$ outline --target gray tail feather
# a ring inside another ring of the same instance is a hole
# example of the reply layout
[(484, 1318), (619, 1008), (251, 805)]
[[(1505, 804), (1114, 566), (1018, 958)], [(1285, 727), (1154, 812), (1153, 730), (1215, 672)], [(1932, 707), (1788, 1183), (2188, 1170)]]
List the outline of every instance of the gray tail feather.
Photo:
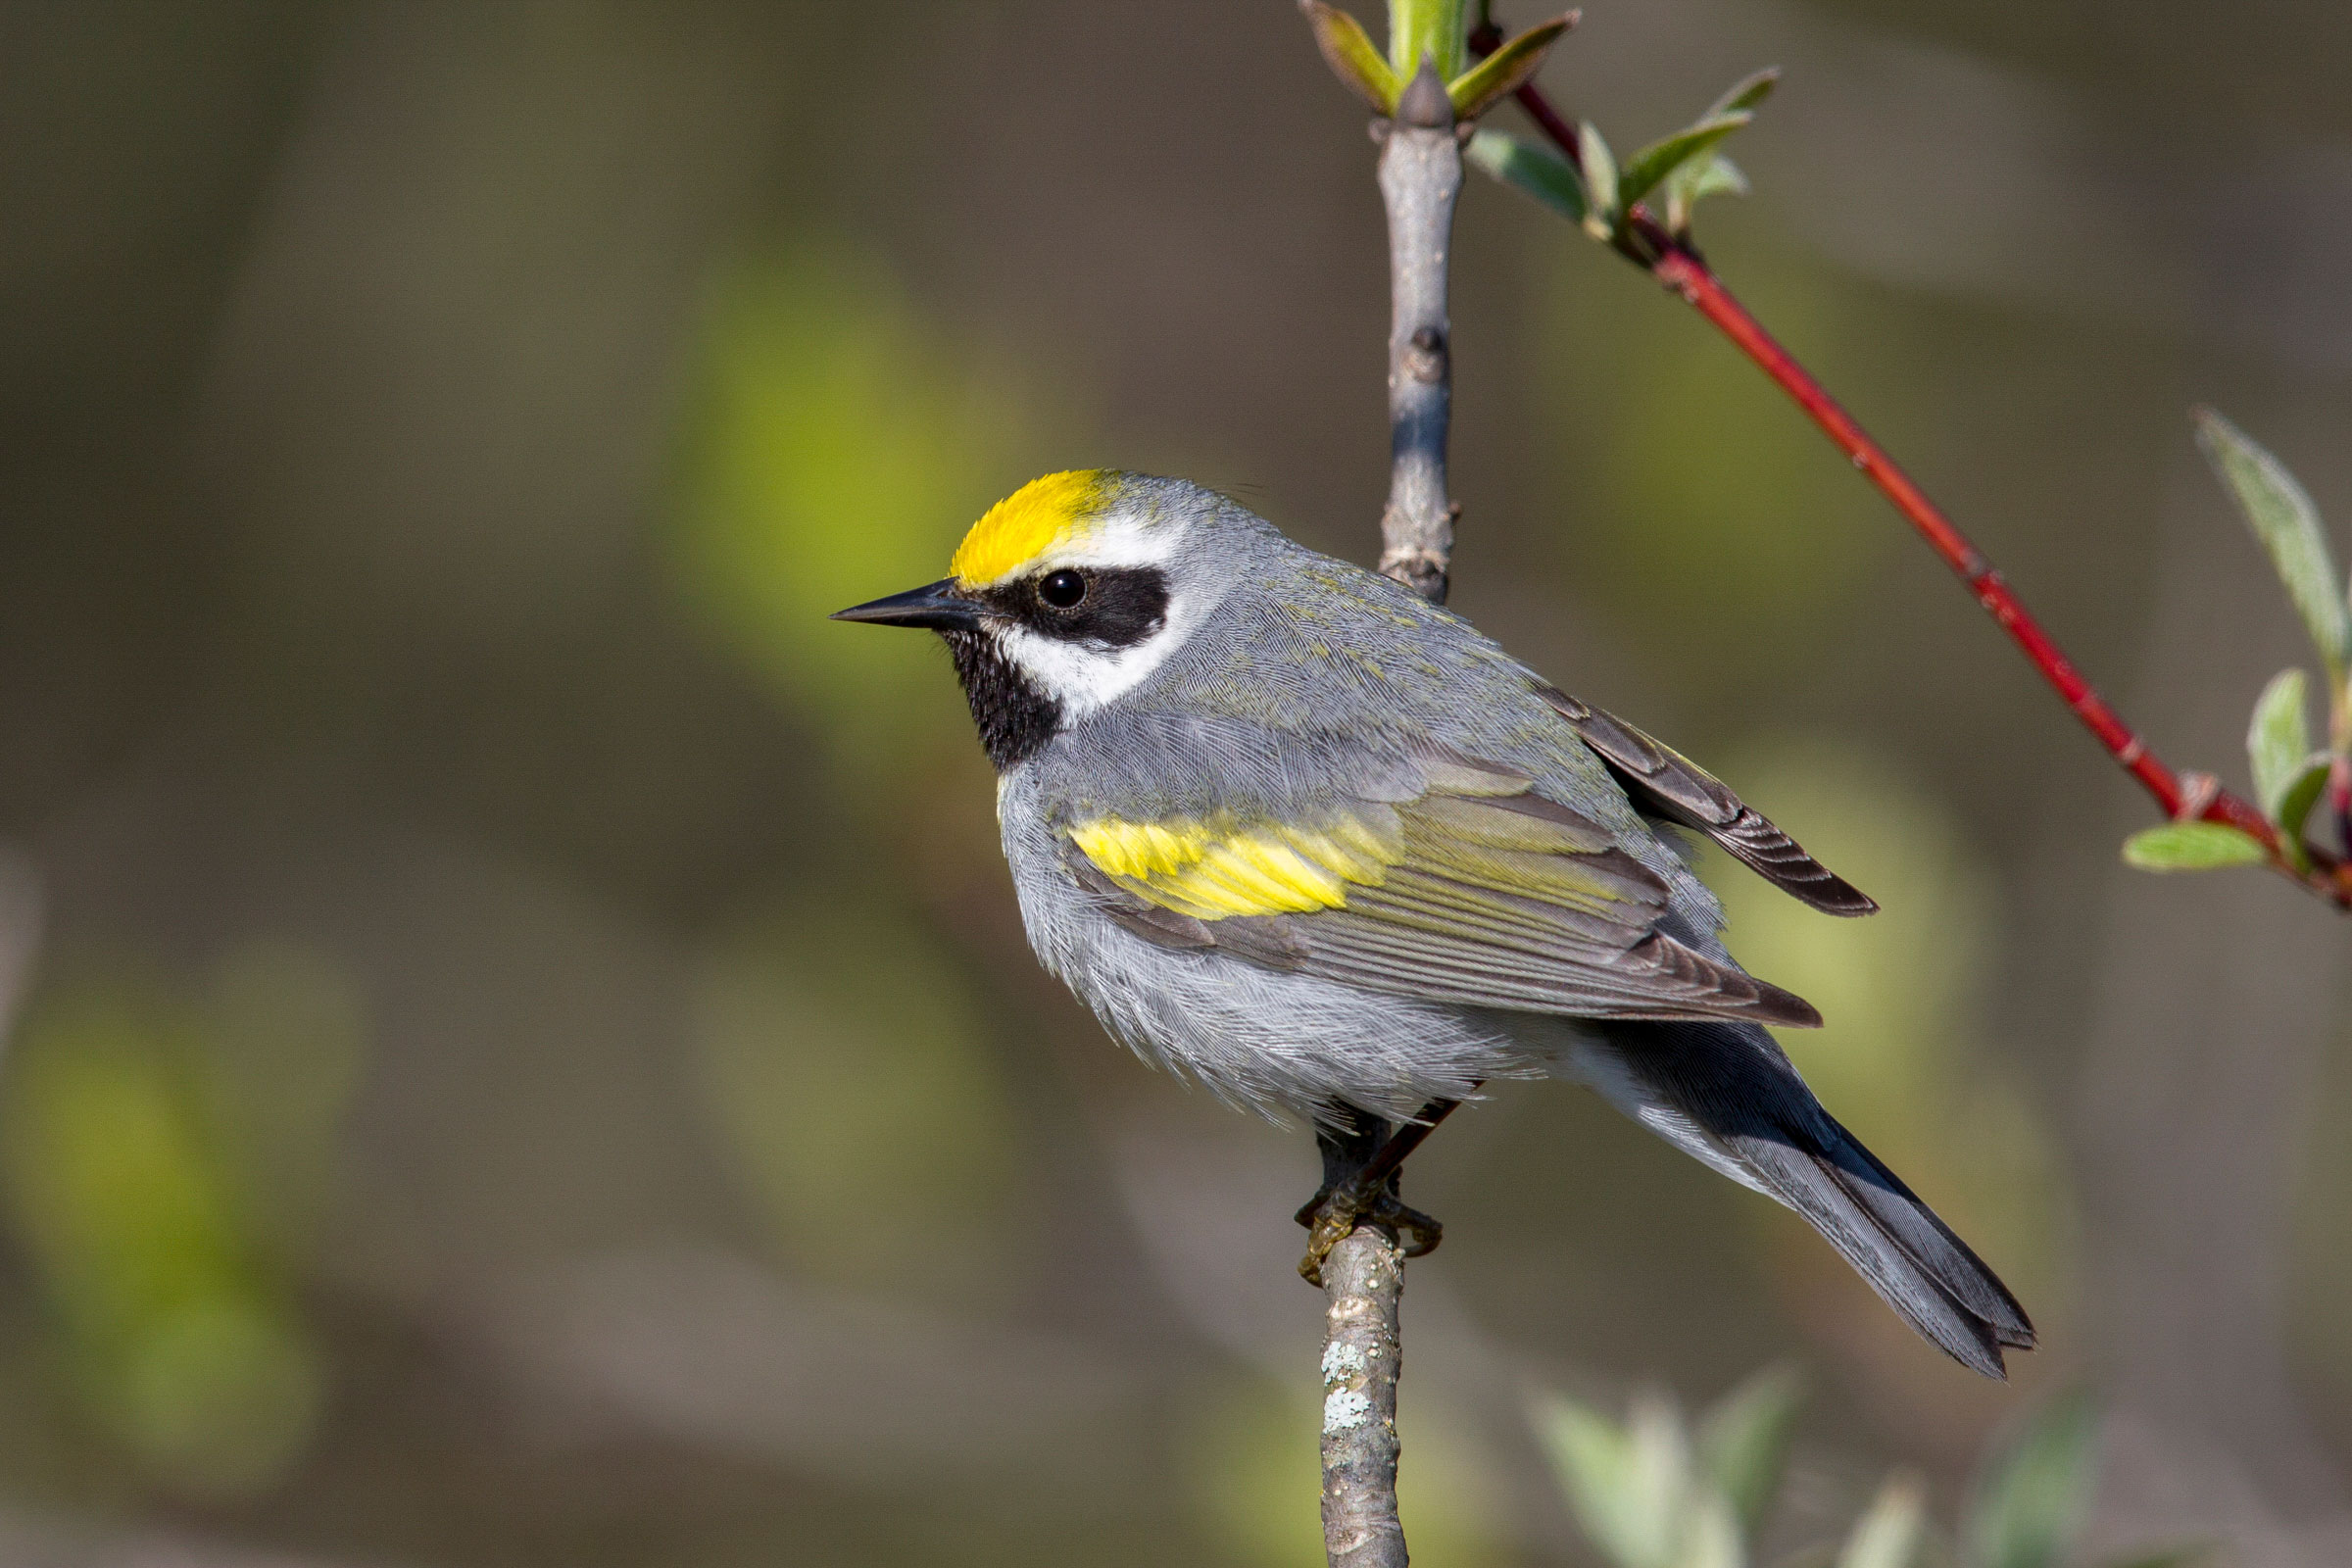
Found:
[(1687, 1119), (1762, 1189), (1805, 1218), (1917, 1332), (1965, 1365), (1990, 1378), (2005, 1379), (2003, 1348), (2032, 1348), (2036, 1335), (2019, 1302), (1990, 1269), (1892, 1172), (1826, 1112), (1768, 1033), (1752, 1024), (1631, 1023), (1611, 1026), (1608, 1037), (1632, 1077), (1663, 1102), (1657, 1107)]

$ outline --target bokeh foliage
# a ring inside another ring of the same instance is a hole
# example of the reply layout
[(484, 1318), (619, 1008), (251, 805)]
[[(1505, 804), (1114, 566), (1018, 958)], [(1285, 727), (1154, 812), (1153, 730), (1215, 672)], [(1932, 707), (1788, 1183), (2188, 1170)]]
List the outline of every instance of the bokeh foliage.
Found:
[(39, 997), (10, 1058), (0, 1112), (10, 1218), (41, 1275), (67, 1374), (86, 1415), (162, 1484), (196, 1496), (238, 1495), (271, 1485), (299, 1455), (326, 1396), (325, 1370), (302, 1301), (298, 1275), (333, 1200), (338, 1130), (361, 1061), (366, 1026), (348, 981), (329, 960), (301, 947), (272, 943), (236, 950), (193, 992), (136, 968), (95, 963)]
[(1013, 1098), (979, 1033), (979, 1002), (921, 924), (843, 895), (766, 910), (713, 947), (697, 977), (693, 1048), (708, 1113), (782, 1256), (796, 1272), (837, 1283), (916, 1287), (946, 1271), (979, 1292), (1003, 1272), (1019, 1142)]
[(829, 748), (862, 775), (905, 764), (956, 708), (937, 651), (918, 638), (849, 637), (824, 618), (832, 610), (941, 576), (959, 525), (1023, 477), (1019, 455), (1038, 443), (1012, 368), (952, 354), (939, 331), (920, 319), (881, 261), (841, 240), (806, 239), (742, 258), (712, 283), (696, 343), (693, 431), (679, 462), (674, 556), (681, 587), (696, 613), (819, 726)]
[[(1802, 1386), (1787, 1369), (1766, 1369), (1728, 1394), (1695, 1424), (1660, 1392), (1639, 1393), (1622, 1422), (1586, 1402), (1559, 1395), (1542, 1395), (1533, 1403), (1533, 1421), (1556, 1470), (1562, 1492), (1589, 1539), (1614, 1568), (1743, 1568), (1764, 1561), (1757, 1541), (1772, 1518), (1787, 1466)], [(2074, 1392), (2054, 1397), (2016, 1421), (1983, 1450), (1955, 1527), (1943, 1532), (1931, 1521), (1926, 1483), (1912, 1471), (1891, 1471), (1836, 1544), (1802, 1546), (1786, 1562), (1860, 1568), (2068, 1568), (2082, 1561), (2077, 1547), (2098, 1474), (2099, 1413), (2090, 1399)], [(2200, 1546), (2174, 1546), (2111, 1561), (2106, 1568), (2184, 1568), (2211, 1555)]]

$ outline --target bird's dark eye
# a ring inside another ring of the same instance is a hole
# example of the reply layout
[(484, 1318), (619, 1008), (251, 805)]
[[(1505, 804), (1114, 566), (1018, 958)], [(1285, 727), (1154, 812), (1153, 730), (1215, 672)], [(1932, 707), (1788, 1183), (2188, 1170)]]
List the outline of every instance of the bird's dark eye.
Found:
[(1047, 575), (1039, 582), (1037, 592), (1042, 602), (1054, 608), (1067, 610), (1075, 607), (1085, 598), (1087, 591), (1087, 580), (1077, 571), (1065, 569), (1054, 571)]

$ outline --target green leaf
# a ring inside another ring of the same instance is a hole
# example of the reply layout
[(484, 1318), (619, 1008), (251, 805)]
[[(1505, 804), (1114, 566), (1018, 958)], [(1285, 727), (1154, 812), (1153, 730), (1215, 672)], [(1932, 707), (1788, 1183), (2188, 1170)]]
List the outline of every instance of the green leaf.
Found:
[(1577, 15), (1572, 12), (1532, 27), (1503, 43), (1483, 62), (1449, 84), (1448, 92), (1457, 120), (1472, 120), (1525, 83), (1540, 68), (1553, 42), (1574, 24)]
[(1450, 80), (1463, 71), (1466, 37), (1465, 0), (1389, 0), (1390, 33), (1390, 64), (1399, 83), (1411, 80), (1425, 59), (1433, 64), (1441, 79)]
[(1740, 111), (1726, 115), (1711, 117), (1642, 149), (1627, 162), (1619, 180), (1618, 201), (1629, 209), (1684, 165), (1710, 155), (1718, 143), (1752, 121), (1751, 113)]
[(2307, 681), (2302, 669), (2291, 668), (2280, 671), (2266, 687), (2255, 705), (2246, 741), (2256, 798), (2266, 814), (2278, 821), (2283, 798), (2312, 750), (2306, 715)]
[(1727, 1500), (1743, 1530), (1752, 1535), (1760, 1526), (1779, 1484), (1795, 1416), (1804, 1395), (1803, 1379), (1792, 1367), (1770, 1367), (1751, 1376), (1716, 1404), (1703, 1420), (1697, 1442), (1700, 1468)]
[(1338, 78), (1383, 116), (1393, 114), (1402, 82), (1377, 50), (1363, 27), (1352, 15), (1320, 0), (1300, 0), (1300, 8), (1312, 30), (1320, 53)]
[(2052, 1401), (2031, 1419), (2010, 1444), (1990, 1457), (1980, 1476), (1963, 1529), (1963, 1558), (1973, 1568), (2057, 1568), (2068, 1556), (2088, 1502), (2097, 1468), (2098, 1413), (2087, 1396), (2071, 1395)]
[(1718, 152), (1706, 158), (1690, 160), (1677, 167), (1662, 183), (1666, 221), (1670, 231), (1681, 237), (1689, 235), (1691, 214), (1697, 202), (1713, 195), (1746, 195), (1750, 189), (1746, 178), (1729, 158)]
[(2280, 793), (2274, 818), (2299, 865), (2304, 858), (2301, 842), (2303, 827), (2328, 781), (2332, 760), (2328, 753), (2316, 752), (2304, 758)]
[(1467, 161), (1489, 175), (1531, 196), (1582, 225), (1588, 210), (1583, 182), (1567, 160), (1546, 144), (1524, 140), (1503, 132), (1481, 128), (1476, 132), (1465, 154)]
[[(1663, 205), (1666, 226), (1679, 237), (1687, 237), (1696, 203), (1713, 195), (1746, 195), (1750, 189), (1746, 178), (1728, 158), (1716, 151), (1710, 156), (1685, 155), (1643, 191), (1655, 190)], [(1725, 92), (1690, 129), (1682, 134), (1687, 136), (1716, 122), (1730, 121), (1743, 125), (1752, 113), (1775, 89), (1781, 76), (1776, 67), (1751, 74)], [(1653, 148), (1637, 157), (1637, 164), (1658, 149)]]
[(2336, 576), (2319, 515), (2310, 498), (2283, 465), (2212, 409), (2195, 410), (2198, 442), (2265, 549), (2322, 656), (2333, 685), (2341, 682), (2352, 656), (2352, 612), (2336, 587)]
[(1604, 242), (1612, 238), (1622, 212), (1618, 191), (1617, 166), (1614, 157), (1596, 126), (1589, 121), (1579, 125), (1579, 152), (1589, 203), (1582, 224), (1592, 236)]
[(1756, 109), (1775, 89), (1780, 79), (1780, 69), (1775, 67), (1758, 71), (1738, 82), (1715, 102), (1701, 120)]
[(2236, 827), (2221, 823), (2198, 821), (2169, 823), (2134, 834), (2123, 845), (2124, 861), (2139, 869), (2164, 872), (2201, 870), (2265, 863), (2269, 854), (2258, 840)]
[(1560, 1480), (1573, 1512), (1592, 1542), (1620, 1568), (1676, 1568), (1675, 1545), (1686, 1525), (1690, 1475), (1688, 1445), (1672, 1407), (1652, 1398), (1637, 1400), (1629, 1425), (1622, 1426), (1589, 1406), (1567, 1397), (1542, 1397), (1532, 1410), (1537, 1433)]
[(1856, 1522), (1837, 1559), (1837, 1568), (1910, 1568), (1922, 1544), (1925, 1522), (1925, 1484), (1917, 1475), (1899, 1472), (1887, 1478), (1865, 1514)]

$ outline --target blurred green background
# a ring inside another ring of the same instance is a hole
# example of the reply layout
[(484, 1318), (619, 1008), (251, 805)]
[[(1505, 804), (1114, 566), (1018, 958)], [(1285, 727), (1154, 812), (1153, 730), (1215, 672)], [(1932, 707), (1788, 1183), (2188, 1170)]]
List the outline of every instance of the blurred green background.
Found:
[[(819, 617), (930, 577), (986, 504), (1043, 468), (1100, 464), (1183, 473), (1230, 490), (1316, 547), (1366, 560), (1385, 484), (1385, 247), (1360, 109), (1330, 80), (1289, 3), (0, 3), (0, 1564), (1311, 1564), (1317, 1298), (1293, 1276), (1312, 1148), (1143, 1070), (1032, 964), (995, 843), (990, 778), (938, 650)], [(2207, 1536), (2250, 1565), (2352, 1561), (2352, 1088), (2345, 925), (2275, 878), (2150, 879), (2115, 859), (2147, 808), (1838, 456), (1691, 313), (1528, 203), (1473, 184), (1457, 248), (1456, 606), (1544, 672), (1703, 760), (1887, 907), (1844, 925), (1726, 875), (1737, 951), (1831, 1017), (1788, 1045), (1829, 1103), (1987, 1253), (2045, 1330), (2010, 1392), (1981, 1385), (1912, 1339), (1804, 1228), (1565, 1088), (1514, 1086), (1448, 1126), (1413, 1169), (1449, 1238), (1408, 1293), (1404, 1508), (1429, 1564), (1590, 1563), (1524, 1417), (1532, 1390), (1617, 1401), (1638, 1381), (1703, 1402), (1776, 1357), (1813, 1384), (1776, 1544), (1826, 1537), (1901, 1462), (1948, 1500), (1988, 1431), (2054, 1388), (2086, 1382), (2110, 1410), (2094, 1544)], [(2175, 0), (1602, 0), (1545, 70), (1554, 96), (1635, 146), (1759, 64), (1788, 75), (1738, 153), (1759, 193), (1706, 210), (1701, 236), (1732, 282), (1957, 514), (2168, 758), (2237, 776), (2246, 707), (2301, 640), (2266, 566), (2189, 445), (2184, 410), (2209, 399), (2290, 464), (2340, 526), (2352, 500), (2352, 15), (2332, 0), (2204, 8)]]

